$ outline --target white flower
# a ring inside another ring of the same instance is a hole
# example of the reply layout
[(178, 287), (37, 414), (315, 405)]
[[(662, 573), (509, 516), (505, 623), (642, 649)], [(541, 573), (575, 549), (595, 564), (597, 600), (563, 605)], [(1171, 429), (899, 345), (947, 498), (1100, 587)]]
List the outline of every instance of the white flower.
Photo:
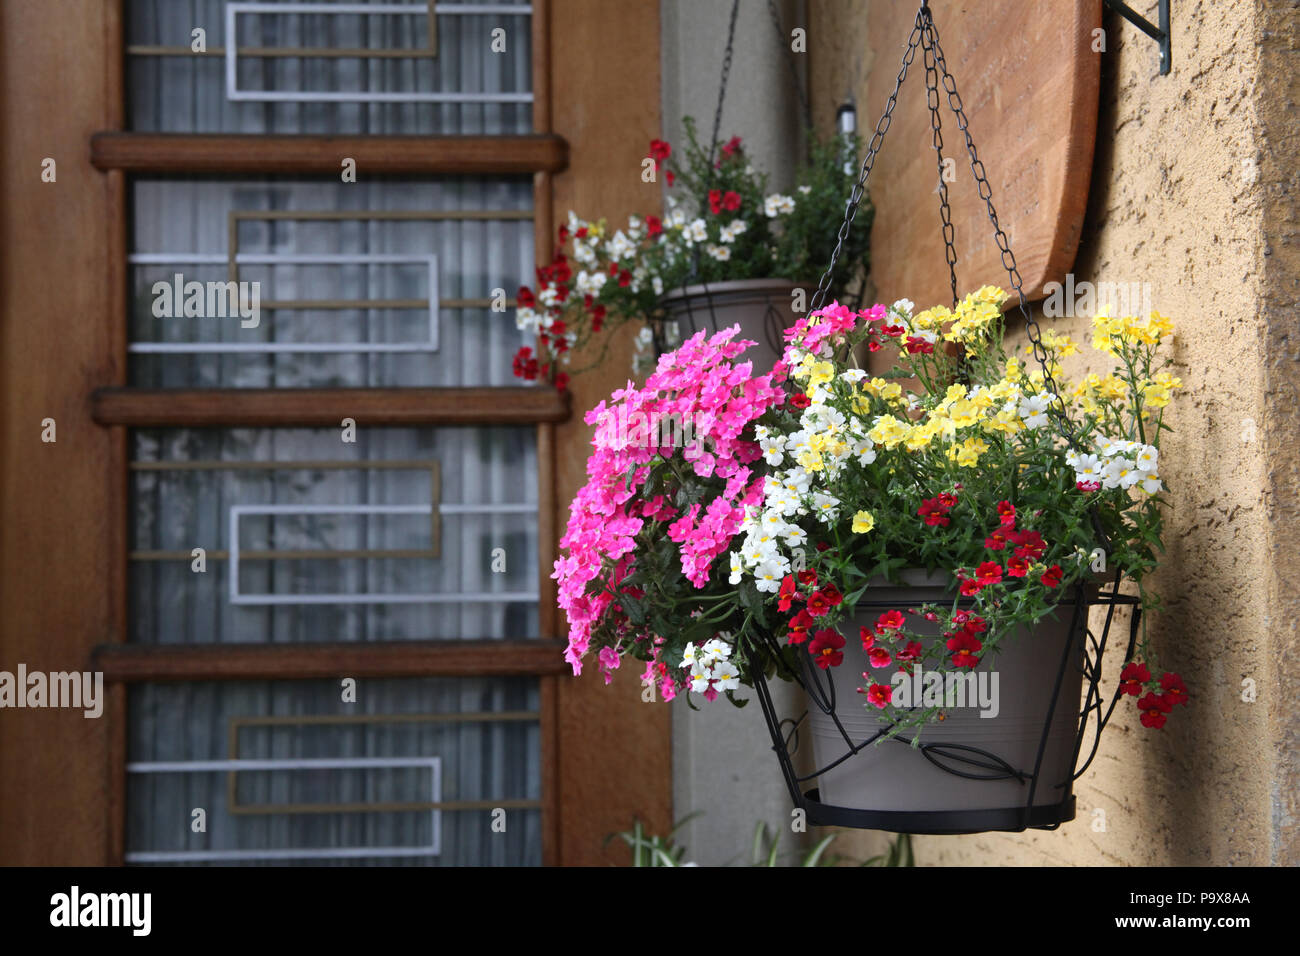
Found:
[(662, 295), (664, 287), (662, 279), (659, 275), (653, 276), (651, 281), (653, 290), (656, 296)]
[(573, 244), (574, 250), (574, 259), (580, 263), (589, 264), (594, 264), (597, 260), (597, 256), (592, 243), (585, 242), (581, 240), (575, 239)]
[(1161, 480), (1153, 473), (1148, 473), (1143, 475), (1141, 483), (1143, 490), (1149, 494), (1155, 494), (1162, 490), (1163, 486)]
[(1130, 488), (1145, 476), (1139, 472), (1132, 461), (1122, 458), (1115, 458), (1106, 465), (1102, 472), (1102, 483), (1104, 488), (1113, 489), (1117, 487), (1126, 489)]
[(1102, 466), (1098, 457), (1093, 455), (1076, 456), (1076, 460), (1073, 464), (1076, 474), (1076, 482), (1100, 482), (1102, 478)]
[(866, 370), (859, 368), (852, 368), (842, 372), (840, 376), (842, 380), (855, 384), (859, 383), (867, 374)]
[(754, 572), (757, 588), (760, 592), (776, 593), (779, 589), (784, 576), (784, 568), (773, 559), (761, 562)]
[(1019, 405), (1018, 414), (1024, 420), (1027, 427), (1035, 429), (1047, 424), (1048, 420), (1047, 411), (1055, 397), (1047, 393), (1039, 393), (1029, 396), (1022, 397)]
[(540, 326), (540, 317), (532, 308), (522, 307), (516, 311), (516, 325), (519, 330), (533, 334), (536, 334)]
[(630, 256), (635, 252), (636, 246), (623, 231), (619, 230), (606, 244), (606, 252), (613, 260), (621, 260)]
[(915, 306), (911, 300), (905, 298), (895, 301), (890, 308), (891, 311), (898, 312), (905, 316), (910, 317), (913, 313)]
[(1154, 446), (1140, 444), (1134, 457), (1135, 464), (1139, 471), (1152, 475), (1156, 472), (1157, 465), (1158, 451)]
[(731, 251), (730, 246), (710, 244), (705, 248), (708, 255), (718, 261), (728, 261), (731, 257)]
[(712, 676), (707, 669), (693, 669), (690, 674), (691, 686), (691, 691), (697, 693), (701, 693), (708, 689)]
[(877, 454), (874, 448), (874, 443), (868, 438), (864, 438), (854, 441), (850, 449), (851, 453), (857, 456), (858, 463), (864, 466), (872, 464), (876, 460)]
[(688, 242), (703, 242), (708, 238), (707, 227), (703, 219), (697, 218), (686, 227), (685, 234)]
[(764, 203), (764, 211), (768, 218), (775, 218), (780, 215), (792, 213), (795, 208), (794, 200), (790, 197), (778, 193), (766, 197)]
[(650, 346), (653, 342), (653, 331), (647, 326), (640, 329), (636, 338), (636, 343), (638, 348)]
[(781, 436), (771, 438), (761, 438), (759, 442), (766, 463), (772, 466), (777, 466), (781, 464), (783, 458), (784, 440)]
[(730, 567), (729, 584), (736, 585), (740, 583), (743, 571), (742, 559), (740, 553), (731, 551), (730, 556)]
[(816, 491), (813, 495), (813, 511), (823, 523), (830, 524), (834, 519), (840, 502), (835, 496)]
[(810, 185), (798, 185), (798, 190), (801, 194), (806, 195), (810, 193), (812, 188)]
[(576, 282), (576, 290), (583, 294), (598, 295), (608, 277), (603, 271), (589, 272), (584, 270), (579, 272)]
[(555, 307), (558, 303), (558, 294), (557, 290), (554, 286), (548, 285), (537, 294), (537, 300), (543, 305), (547, 307)]
[(724, 641), (715, 637), (706, 643), (702, 649), (703, 653), (702, 662), (711, 668), (716, 662), (725, 661), (730, 657), (732, 650), (731, 646)]
[(783, 530), (782, 534), (788, 546), (792, 548), (798, 548), (806, 544), (808, 539), (807, 534), (800, 526), (793, 524), (787, 524)]
[(738, 668), (732, 663), (727, 660), (718, 664), (713, 670), (713, 675), (716, 682), (717, 691), (736, 690), (740, 685)]
[(695, 667), (697, 663), (695, 643), (688, 643), (684, 651), (683, 661), (681, 667)]
[(736, 219), (720, 230), (720, 239), (725, 243), (729, 243), (747, 230), (747, 223), (742, 219)]

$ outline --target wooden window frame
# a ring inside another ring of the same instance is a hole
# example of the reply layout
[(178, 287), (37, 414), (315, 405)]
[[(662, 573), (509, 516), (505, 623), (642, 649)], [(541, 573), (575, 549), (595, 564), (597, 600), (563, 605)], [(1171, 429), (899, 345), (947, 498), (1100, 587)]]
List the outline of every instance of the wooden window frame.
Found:
[[(548, 576), (567, 499), (581, 479), (589, 431), (571, 412), (569, 396), (546, 389), (437, 389), (147, 390), (128, 387), (128, 176), (136, 172), (337, 175), (340, 154), (381, 175), (533, 174), (535, 245), (539, 259), (548, 258), (559, 209), (649, 211), (637, 155), (658, 129), (658, 3), (654, 0), (629, 2), (615, 32), (598, 0), (532, 0), (533, 135), (508, 137), (312, 137), (145, 134), (125, 132), (124, 7), (122, 0), (69, 0), (80, 5), (51, 27), (37, 6), (3, 5), (0, 14), (0, 90), (6, 90), (3, 179), (9, 207), (0, 223), (12, 254), (0, 263), (0, 282), (8, 291), (0, 328), (4, 394), (0, 505), (0, 667), (26, 660), (32, 669), (102, 669), (108, 679), (104, 717), (94, 722), (69, 713), (8, 712), (0, 723), (0, 817), (12, 822), (0, 832), (0, 863), (121, 864), (125, 859), (127, 686), (138, 680), (243, 679), (530, 674), (540, 682), (543, 860), (547, 864), (612, 862), (626, 854), (604, 845), (604, 835), (629, 824), (633, 815), (662, 830), (671, 822), (671, 761), (666, 708), (642, 704), (631, 666), (607, 689), (593, 668), (576, 681), (564, 663), (554, 582)], [(532, 424), (538, 447), (539, 634), (529, 641), (423, 641), (386, 645), (335, 643), (247, 648), (163, 647), (128, 644), (129, 427), (336, 426), (343, 406), (362, 426)], [(583, 408), (627, 375), (620, 367), (574, 388)], [(49, 153), (58, 160), (58, 186), (39, 183), (38, 158)], [(40, 445), (38, 424), (47, 415), (58, 420), (58, 444)], [(24, 305), (11, 291), (24, 285), (36, 289), (36, 305)], [(609, 159), (610, 142), (620, 144), (617, 170)], [(621, 63), (620, 76), (610, 77), (606, 61)]]

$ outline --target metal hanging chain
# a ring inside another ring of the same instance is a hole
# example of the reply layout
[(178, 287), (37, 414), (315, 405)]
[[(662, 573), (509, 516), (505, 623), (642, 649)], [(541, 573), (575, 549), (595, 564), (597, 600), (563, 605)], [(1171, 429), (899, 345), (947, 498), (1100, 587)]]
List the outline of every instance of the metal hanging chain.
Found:
[(813, 128), (813, 121), (810, 103), (806, 93), (795, 62), (793, 49), (790, 45), (790, 38), (785, 32), (775, 0), (768, 0), (768, 4), (771, 20), (781, 43), (785, 48), (785, 59), (792, 78), (792, 82), (800, 104), (804, 119), (805, 129), (810, 134)]
[(835, 268), (865, 192), (865, 187), (885, 135), (889, 128), (899, 92), (917, 50), (928, 10), (924, 3), (917, 14), (893, 89), (888, 98), (885, 110), (877, 124), (861, 167), (860, 175), (846, 202), (844, 218), (837, 235), (837, 241), (829, 264), (820, 281), (809, 308), (809, 312), (814, 312), (824, 305)]
[(944, 165), (942, 126), (938, 85), (938, 74), (931, 31), (927, 29), (922, 33), (922, 46), (926, 75), (927, 105), (930, 112), (933, 146), (935, 150), (939, 184), (940, 211), (945, 250), (945, 258), (948, 266), (953, 309), (958, 303), (958, 291), (956, 270), (957, 256), (955, 248), (955, 233), (951, 218), (951, 212)]
[(713, 124), (709, 150), (710, 185), (712, 180), (714, 152), (720, 132), (720, 127), (725, 97), (733, 55), (734, 37), (739, 7), (739, 0), (733, 0), (729, 21), (727, 41), (722, 64), (718, 97)]
[(1079, 448), (1077, 437), (1063, 397), (1048, 365), (1046, 349), (1042, 342), (1040, 328), (1027, 307), (1022, 287), (1022, 280), (1006, 235), (1002, 229), (992, 199), (992, 192), (983, 163), (978, 156), (960, 95), (957, 90), (954, 78), (948, 69), (931, 13), (927, 5), (923, 4), (918, 14), (918, 20), (924, 20), (924, 30), (928, 34), (950, 107), (957, 118), (958, 127), (963, 134), (980, 197), (984, 202), (1000, 252), (1003, 266), (1017, 295), (1019, 310), (1024, 320), (1035, 358), (1042, 369), (1044, 387), (1054, 398), (1051, 408), (1057, 417), (1068, 442), (1072, 447)]

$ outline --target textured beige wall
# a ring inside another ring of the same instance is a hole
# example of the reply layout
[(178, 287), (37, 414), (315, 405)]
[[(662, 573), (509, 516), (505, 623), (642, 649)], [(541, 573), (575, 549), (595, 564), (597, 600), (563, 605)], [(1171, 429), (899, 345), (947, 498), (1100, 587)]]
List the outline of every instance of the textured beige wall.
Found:
[[(1296, 833), (1298, 692), (1296, 571), (1300, 522), (1300, 412), (1299, 247), (1297, 163), (1300, 157), (1297, 6), (1282, 0), (1221, 0), (1173, 5), (1173, 73), (1157, 76), (1155, 44), (1109, 11), (1105, 14), (1100, 111), (1088, 215), (1074, 273), (1077, 280), (1150, 283), (1153, 306), (1175, 320), (1174, 371), (1187, 385), (1168, 410), (1161, 471), (1172, 492), (1165, 533), (1168, 555), (1152, 584), (1164, 597), (1166, 609), (1150, 621), (1163, 664), (1182, 673), (1194, 698), (1160, 732), (1141, 728), (1130, 699), (1120, 703), (1095, 762), (1078, 784), (1079, 818), (1056, 832), (917, 838), (916, 851), (921, 864), (1295, 865), (1300, 862)], [(812, 0), (810, 14), (811, 87), (824, 128), (850, 74), (856, 85), (860, 127), (869, 132), (882, 105), (864, 102), (874, 38), (865, 35), (867, 1)], [(880, 834), (857, 834), (843, 841), (865, 856), (884, 843)], [(1087, 318), (1044, 321), (1089, 342)], [(892, 69), (899, 38), (888, 38), (874, 59)], [(1241, 700), (1246, 677), (1258, 684), (1256, 703)], [(887, 300), (907, 293), (876, 277)], [(1110, 688), (1119, 664), (1117, 652), (1107, 657)], [(1154, 20), (1154, 2), (1132, 4)], [(1104, 810), (1105, 830), (1096, 829), (1096, 809)], [(920, 95), (910, 79), (903, 95)]]

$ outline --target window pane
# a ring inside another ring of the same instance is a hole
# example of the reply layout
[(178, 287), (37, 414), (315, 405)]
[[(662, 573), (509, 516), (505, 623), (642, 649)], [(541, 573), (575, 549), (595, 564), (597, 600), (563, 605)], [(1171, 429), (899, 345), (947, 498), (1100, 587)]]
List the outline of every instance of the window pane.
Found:
[(512, 296), (533, 275), (532, 183), (526, 178), (367, 179), (357, 182), (140, 179), (133, 183), (130, 375), (133, 385), (157, 387), (514, 386), (510, 357), (529, 340), (513, 322)]
[[(358, 429), (355, 442), (345, 442), (341, 429), (135, 430), (131, 468), (133, 531), (131, 560), (132, 640), (144, 643), (246, 643), (431, 639), (531, 638), (538, 634), (537, 462), (535, 429), (501, 428)], [(231, 592), (231, 550), (238, 556), (238, 590)], [(195, 548), (203, 548), (202, 571), (196, 570)]]
[[(127, 0), (128, 127), (136, 131), (308, 134), (369, 134), (490, 135), (531, 133), (531, 8), (518, 0), (496, 0), (490, 3), (438, 3), (435, 47), (431, 47), (427, 2), (407, 2), (402, 13), (300, 12), (301, 4), (282, 0), (239, 11), (235, 19), (236, 42), (232, 54), (227, 33), (231, 6), (222, 0)], [(392, 0), (359, 0), (363, 5), (392, 4)], [(348, 0), (339, 10), (357, 5), (358, 0)]]
[[(339, 681), (225, 682), (147, 684), (132, 686), (129, 699), (127, 862), (224, 865), (540, 865), (539, 694), (535, 678), (357, 680), (355, 702), (344, 702)], [(496, 807), (504, 809), (504, 832), (492, 826)], [(232, 774), (225, 761), (240, 760)], [(204, 829), (194, 826), (202, 809)], [(452, 804), (437, 811), (429, 803)]]

